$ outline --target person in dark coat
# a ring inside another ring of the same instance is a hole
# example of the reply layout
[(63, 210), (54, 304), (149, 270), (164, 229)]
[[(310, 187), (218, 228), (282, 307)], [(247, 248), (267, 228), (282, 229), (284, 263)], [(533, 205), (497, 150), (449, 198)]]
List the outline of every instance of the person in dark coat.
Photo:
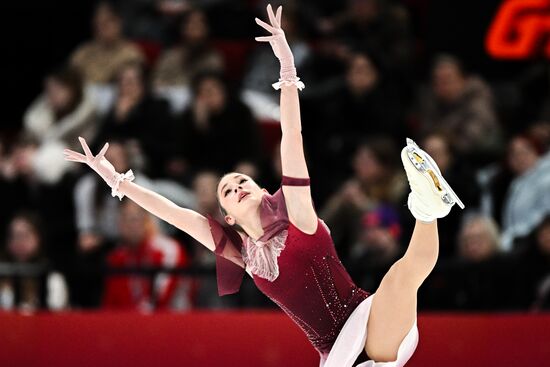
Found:
[(257, 164), (261, 156), (260, 145), (261, 138), (257, 124), (248, 108), (241, 102), (231, 97), (226, 84), (218, 73), (206, 72), (198, 75), (192, 82), (193, 98), (191, 106), (184, 112), (182, 117), (175, 124), (171, 139), (174, 158), (168, 163), (174, 175), (185, 170), (198, 171), (211, 169), (218, 171), (230, 171), (238, 164), (245, 161)]
[(151, 95), (147, 85), (145, 71), (140, 63), (131, 63), (124, 65), (117, 77), (118, 96), (111, 111), (107, 115), (99, 132), (96, 142), (101, 145), (107, 140), (112, 139), (123, 141), (133, 141), (137, 143), (136, 148), (141, 152), (145, 162), (144, 170), (152, 177), (162, 174), (164, 165), (168, 151), (165, 144), (158, 143), (166, 140), (170, 126), (170, 112), (168, 103)]

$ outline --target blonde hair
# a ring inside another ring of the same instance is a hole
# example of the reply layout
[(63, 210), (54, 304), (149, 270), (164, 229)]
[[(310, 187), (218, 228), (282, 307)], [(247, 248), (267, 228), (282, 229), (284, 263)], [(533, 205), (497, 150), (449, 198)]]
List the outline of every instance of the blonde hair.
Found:
[(491, 249), (495, 251), (500, 251), (500, 231), (498, 226), (494, 219), (491, 217), (480, 214), (473, 214), (466, 217), (462, 224), (459, 234), (459, 242), (461, 252), (462, 248), (463, 239), (465, 230), (470, 226), (475, 223), (479, 223), (483, 226), (484, 231), (488, 236), (491, 243)]

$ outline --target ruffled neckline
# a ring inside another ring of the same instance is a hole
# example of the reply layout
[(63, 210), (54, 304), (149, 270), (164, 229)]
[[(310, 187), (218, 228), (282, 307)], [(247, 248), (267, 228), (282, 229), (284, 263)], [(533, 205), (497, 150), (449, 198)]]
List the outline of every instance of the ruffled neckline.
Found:
[(260, 219), (264, 233), (258, 240), (254, 240), (246, 235), (241, 251), (244, 262), (251, 273), (267, 280), (273, 281), (279, 276), (279, 269), (277, 260), (284, 248), (288, 232), (289, 221), (284, 197), (281, 188), (274, 195), (266, 194), (263, 196), (260, 206)]

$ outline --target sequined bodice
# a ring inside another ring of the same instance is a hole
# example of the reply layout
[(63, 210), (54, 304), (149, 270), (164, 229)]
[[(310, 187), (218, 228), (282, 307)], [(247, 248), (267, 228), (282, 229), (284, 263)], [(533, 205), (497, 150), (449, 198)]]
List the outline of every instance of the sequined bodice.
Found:
[(219, 295), (232, 294), (239, 290), (246, 267), (258, 288), (272, 300), (302, 328), (315, 348), (322, 353), (329, 352), (345, 322), (353, 311), (369, 294), (356, 286), (338, 258), (328, 229), (322, 220), (318, 220), (318, 228), (312, 236), (302, 232), (291, 223), (288, 217), (283, 190), (279, 189), (274, 195), (264, 195), (260, 208), (260, 214), (264, 235), (252, 244), (247, 237), (244, 244), (239, 234), (232, 229), (221, 225), (212, 218), (208, 218), (215, 246), (218, 287)]
[(302, 328), (315, 348), (321, 352), (328, 352), (331, 348), (345, 322), (353, 311), (369, 294), (356, 286), (338, 258), (332, 239), (324, 223), (319, 220), (317, 232), (311, 236), (302, 232), (293, 225), (289, 224), (287, 237), (284, 249), (278, 258), (279, 275), (273, 282), (254, 275), (253, 279), (258, 288), (272, 300)]

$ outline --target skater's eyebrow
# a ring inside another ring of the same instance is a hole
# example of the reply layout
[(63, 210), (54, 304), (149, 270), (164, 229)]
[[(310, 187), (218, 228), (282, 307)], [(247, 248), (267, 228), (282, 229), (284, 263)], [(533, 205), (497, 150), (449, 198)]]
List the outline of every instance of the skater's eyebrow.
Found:
[[(223, 192), (225, 187), (226, 187), (228, 183), (227, 183), (223, 185), (221, 189), (221, 192)], [(232, 178), (235, 179), (243, 176), (239, 174), (236, 175)]]

